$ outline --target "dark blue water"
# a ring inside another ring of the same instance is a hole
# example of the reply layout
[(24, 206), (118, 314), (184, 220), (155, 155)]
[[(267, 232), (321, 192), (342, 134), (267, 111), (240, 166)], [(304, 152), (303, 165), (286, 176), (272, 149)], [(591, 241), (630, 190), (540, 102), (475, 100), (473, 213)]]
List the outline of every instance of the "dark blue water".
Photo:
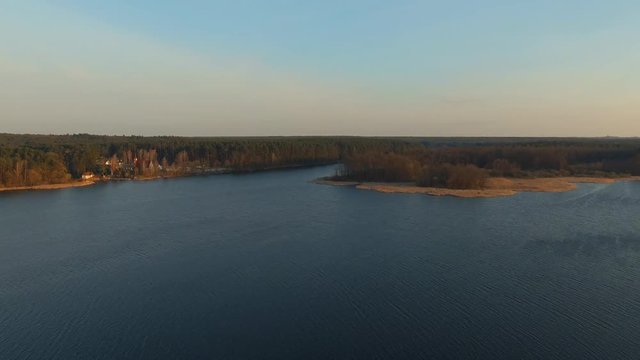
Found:
[(640, 353), (640, 183), (620, 183), (612, 185), (581, 185), (577, 191), (559, 194), (525, 194), (501, 199), (462, 199), (380, 193), (311, 184), (306, 181), (331, 173), (332, 167), (237, 176), (230, 175), (147, 182), (116, 183), (61, 191), (0, 194), (0, 359), (494, 359), (636, 359)]

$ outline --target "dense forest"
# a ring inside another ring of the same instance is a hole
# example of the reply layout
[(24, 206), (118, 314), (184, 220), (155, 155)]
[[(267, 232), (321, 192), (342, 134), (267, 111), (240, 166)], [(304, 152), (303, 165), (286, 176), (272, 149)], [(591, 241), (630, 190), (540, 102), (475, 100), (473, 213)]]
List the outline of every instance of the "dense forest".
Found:
[(439, 139), (435, 142), (423, 140), (424, 147), (410, 149), (403, 152), (385, 152), (375, 151), (352, 154), (346, 157), (335, 178), (339, 180), (373, 181), (378, 182), (412, 182), (420, 186), (453, 188), (460, 189), (475, 189), (483, 187), (488, 177), (543, 177), (566, 176), (593, 176), (616, 177), (628, 175), (640, 175), (640, 140), (629, 139), (525, 139), (518, 141), (496, 139), (488, 140), (469, 139), (465, 142), (459, 139), (449, 143), (444, 139)]
[(0, 134), (0, 186), (7, 187), (62, 183), (80, 179), (83, 174), (91, 174), (102, 179), (119, 179), (165, 177), (225, 171), (238, 172), (342, 162), (336, 176), (338, 180), (393, 182), (412, 182), (422, 186), (457, 188), (482, 188), (487, 177), (530, 177), (580, 175), (613, 177), (627, 175), (640, 175), (640, 140), (609, 138), (586, 139), (572, 138), (377, 138), (355, 137), (250, 137), (238, 138), (103, 136), (82, 134), (72, 135), (24, 135)]
[(301, 137), (221, 138), (149, 137), (125, 136), (100, 136), (83, 134), (73, 135), (24, 135), (0, 134), (0, 186), (7, 187), (62, 183), (81, 178), (83, 174), (91, 174), (104, 179), (176, 176), (212, 172), (223, 169), (230, 171), (251, 171), (274, 168), (336, 163), (353, 154), (372, 152), (392, 152), (405, 153), (420, 146), (416, 142), (394, 139), (347, 137)]

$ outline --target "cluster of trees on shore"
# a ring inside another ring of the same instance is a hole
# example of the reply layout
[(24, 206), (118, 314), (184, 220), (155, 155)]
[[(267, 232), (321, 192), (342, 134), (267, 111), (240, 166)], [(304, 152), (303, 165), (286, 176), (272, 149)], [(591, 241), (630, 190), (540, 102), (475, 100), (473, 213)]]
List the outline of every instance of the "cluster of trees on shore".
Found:
[(336, 179), (363, 181), (396, 182), (412, 182), (421, 186), (457, 188), (483, 188), (488, 177), (530, 177), (579, 175), (602, 176), (640, 175), (640, 139), (557, 139), (477, 138), (377, 138), (351, 137), (288, 137), (210, 138), (72, 135), (24, 135), (0, 134), (0, 186), (7, 187), (61, 183), (78, 179), (85, 173), (115, 178), (170, 176), (201, 173), (223, 169), (230, 171), (246, 171), (343, 162), (342, 166), (336, 175)]
[(385, 182), (412, 182), (420, 186), (453, 188), (460, 189), (475, 189), (484, 187), (488, 177), (535, 177), (572, 176), (598, 176), (613, 177), (627, 175), (640, 175), (640, 141), (631, 140), (619, 141), (585, 140), (560, 142), (556, 141), (477, 145), (464, 144), (455, 146), (426, 146), (401, 153), (395, 152), (370, 152), (355, 154), (346, 158), (335, 178), (339, 180), (347, 180)]
[(40, 151), (28, 148), (9, 149), (0, 147), (0, 186), (9, 187), (38, 185), (41, 184), (53, 184), (67, 181), (71, 178), (67, 168), (59, 155), (55, 153)]
[(61, 183), (77, 179), (87, 172), (100, 176), (119, 178), (174, 176), (204, 172), (222, 168), (232, 171), (251, 171), (275, 168), (335, 163), (352, 154), (368, 152), (406, 152), (419, 145), (404, 140), (354, 137), (299, 137), (211, 138), (161, 137), (72, 135), (26, 135), (0, 134), (0, 186), (9, 187)]

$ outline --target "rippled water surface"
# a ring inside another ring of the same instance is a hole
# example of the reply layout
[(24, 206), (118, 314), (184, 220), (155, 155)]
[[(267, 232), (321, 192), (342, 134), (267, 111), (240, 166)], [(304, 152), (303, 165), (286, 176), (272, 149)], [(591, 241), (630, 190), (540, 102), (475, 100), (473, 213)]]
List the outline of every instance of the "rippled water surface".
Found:
[(60, 191), (0, 194), (0, 359), (383, 359), (399, 358), (450, 359), (637, 359), (640, 352), (640, 183), (586, 184), (573, 192), (558, 194), (525, 194), (501, 199), (462, 199), (380, 193), (311, 184), (307, 181), (333, 172), (332, 167), (302, 170), (178, 179), (165, 181), (116, 183)]

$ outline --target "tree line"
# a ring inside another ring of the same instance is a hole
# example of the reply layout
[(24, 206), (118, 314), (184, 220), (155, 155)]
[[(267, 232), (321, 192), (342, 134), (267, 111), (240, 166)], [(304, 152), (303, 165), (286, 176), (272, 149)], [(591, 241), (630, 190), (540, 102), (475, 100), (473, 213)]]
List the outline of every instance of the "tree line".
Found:
[(583, 140), (560, 143), (556, 141), (480, 145), (432, 146), (427, 145), (402, 152), (375, 151), (353, 154), (344, 159), (343, 165), (336, 175), (336, 179), (345, 180), (389, 182), (412, 182), (420, 186), (466, 189), (483, 188), (488, 177), (542, 177), (565, 176), (599, 176), (612, 177), (626, 175), (640, 175), (640, 141), (606, 142), (599, 140), (588, 141)]
[(632, 139), (456, 138), (377, 138), (355, 137), (249, 137), (237, 138), (105, 136), (83, 134), (69, 135), (28, 135), (0, 134), (0, 187), (27, 186), (67, 182), (79, 178), (85, 173), (114, 178), (125, 178), (186, 175), (220, 169), (235, 171), (252, 171), (264, 169), (343, 162), (335, 178), (363, 181), (398, 182), (412, 182), (422, 186), (461, 188), (482, 188), (489, 176), (517, 177), (583, 175), (603, 176), (640, 175), (640, 140)]
[(26, 135), (0, 134), (0, 186), (8, 187), (60, 183), (78, 179), (86, 173), (115, 178), (174, 176), (206, 172), (215, 169), (227, 169), (233, 171), (251, 171), (274, 168), (336, 163), (353, 154), (376, 151), (402, 153), (421, 146), (417, 143), (396, 139), (349, 137), (290, 137), (214, 138), (161, 137), (74, 135)]

